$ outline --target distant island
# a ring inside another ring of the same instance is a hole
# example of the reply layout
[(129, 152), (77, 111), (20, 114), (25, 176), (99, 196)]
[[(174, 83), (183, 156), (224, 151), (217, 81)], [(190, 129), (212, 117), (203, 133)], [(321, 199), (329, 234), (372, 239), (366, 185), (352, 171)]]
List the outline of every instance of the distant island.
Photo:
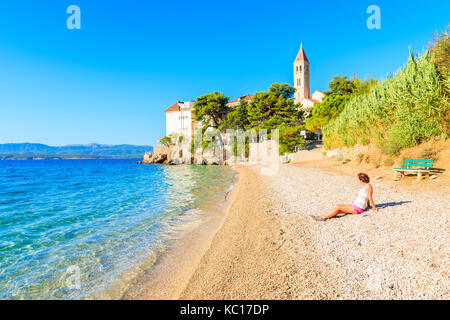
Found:
[(51, 159), (89, 159), (118, 158), (140, 158), (146, 153), (153, 152), (153, 146), (141, 146), (124, 144), (120, 145), (107, 145), (94, 143), (85, 145), (50, 146), (44, 144), (34, 143), (7, 143), (5, 144), (0, 144), (0, 160), (4, 160)]

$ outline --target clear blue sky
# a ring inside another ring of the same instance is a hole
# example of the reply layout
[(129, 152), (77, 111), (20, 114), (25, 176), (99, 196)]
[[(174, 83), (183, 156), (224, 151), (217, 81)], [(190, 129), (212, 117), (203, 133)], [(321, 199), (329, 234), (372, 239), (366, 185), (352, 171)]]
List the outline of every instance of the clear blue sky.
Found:
[[(0, 142), (37, 142), (54, 145), (96, 142), (110, 144), (154, 144), (165, 132), (164, 109), (178, 100), (189, 100), (216, 90), (233, 97), (265, 90), (274, 82), (292, 84), (292, 64), (302, 41), (311, 66), (311, 90), (325, 90), (334, 75), (357, 75), (362, 78), (369, 75), (381, 79), (399, 69), (407, 60), (409, 45), (416, 54), (426, 48), (432, 32), (444, 30), (450, 19), (450, 0), (414, 1), (345, 0), (313, 1), (257, 1), (233, 0), (185, 1), (27, 0), (0, 2)], [(68, 30), (66, 26), (66, 7), (75, 3), (81, 7), (81, 30)], [(371, 3), (381, 7), (381, 30), (368, 30), (366, 9)]]

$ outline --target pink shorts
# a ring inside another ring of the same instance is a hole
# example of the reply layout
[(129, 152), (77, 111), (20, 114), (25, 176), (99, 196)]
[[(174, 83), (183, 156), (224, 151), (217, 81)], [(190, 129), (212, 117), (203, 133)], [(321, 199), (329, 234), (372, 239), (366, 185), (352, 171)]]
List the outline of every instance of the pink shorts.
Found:
[(352, 206), (354, 209), (355, 214), (360, 214), (365, 211), (366, 210), (364, 210), (353, 204), (352, 205)]

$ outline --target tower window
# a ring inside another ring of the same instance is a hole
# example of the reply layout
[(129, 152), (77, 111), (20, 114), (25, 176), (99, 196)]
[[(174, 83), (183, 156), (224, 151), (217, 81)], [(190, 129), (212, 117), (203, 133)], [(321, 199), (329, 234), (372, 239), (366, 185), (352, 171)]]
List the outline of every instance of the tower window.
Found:
[(300, 66), (300, 73), (302, 70), (302, 66)]
[(301, 79), (299, 78), (297, 78), (297, 86), (301, 86)]

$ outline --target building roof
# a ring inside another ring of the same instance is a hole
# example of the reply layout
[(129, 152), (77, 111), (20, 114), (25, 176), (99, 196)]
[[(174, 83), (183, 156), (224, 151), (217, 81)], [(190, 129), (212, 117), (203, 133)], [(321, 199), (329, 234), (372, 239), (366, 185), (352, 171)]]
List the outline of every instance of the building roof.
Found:
[(315, 104), (320, 104), (321, 102), (315, 99), (309, 98), (305, 98), (306, 100), (310, 100), (309, 101), (314, 103)]
[(179, 102), (177, 102), (171, 106), (164, 111), (165, 113), (168, 112), (179, 111), (180, 109)]
[(242, 101), (248, 101), (252, 100), (253, 96), (254, 95), (247, 94), (246, 95), (239, 97), (231, 101), (228, 102), (231, 103), (236, 103)]
[(302, 43), (301, 42), (301, 46), (296, 58), (295, 61), (296, 62), (300, 61), (304, 61), (309, 62), (303, 49)]

